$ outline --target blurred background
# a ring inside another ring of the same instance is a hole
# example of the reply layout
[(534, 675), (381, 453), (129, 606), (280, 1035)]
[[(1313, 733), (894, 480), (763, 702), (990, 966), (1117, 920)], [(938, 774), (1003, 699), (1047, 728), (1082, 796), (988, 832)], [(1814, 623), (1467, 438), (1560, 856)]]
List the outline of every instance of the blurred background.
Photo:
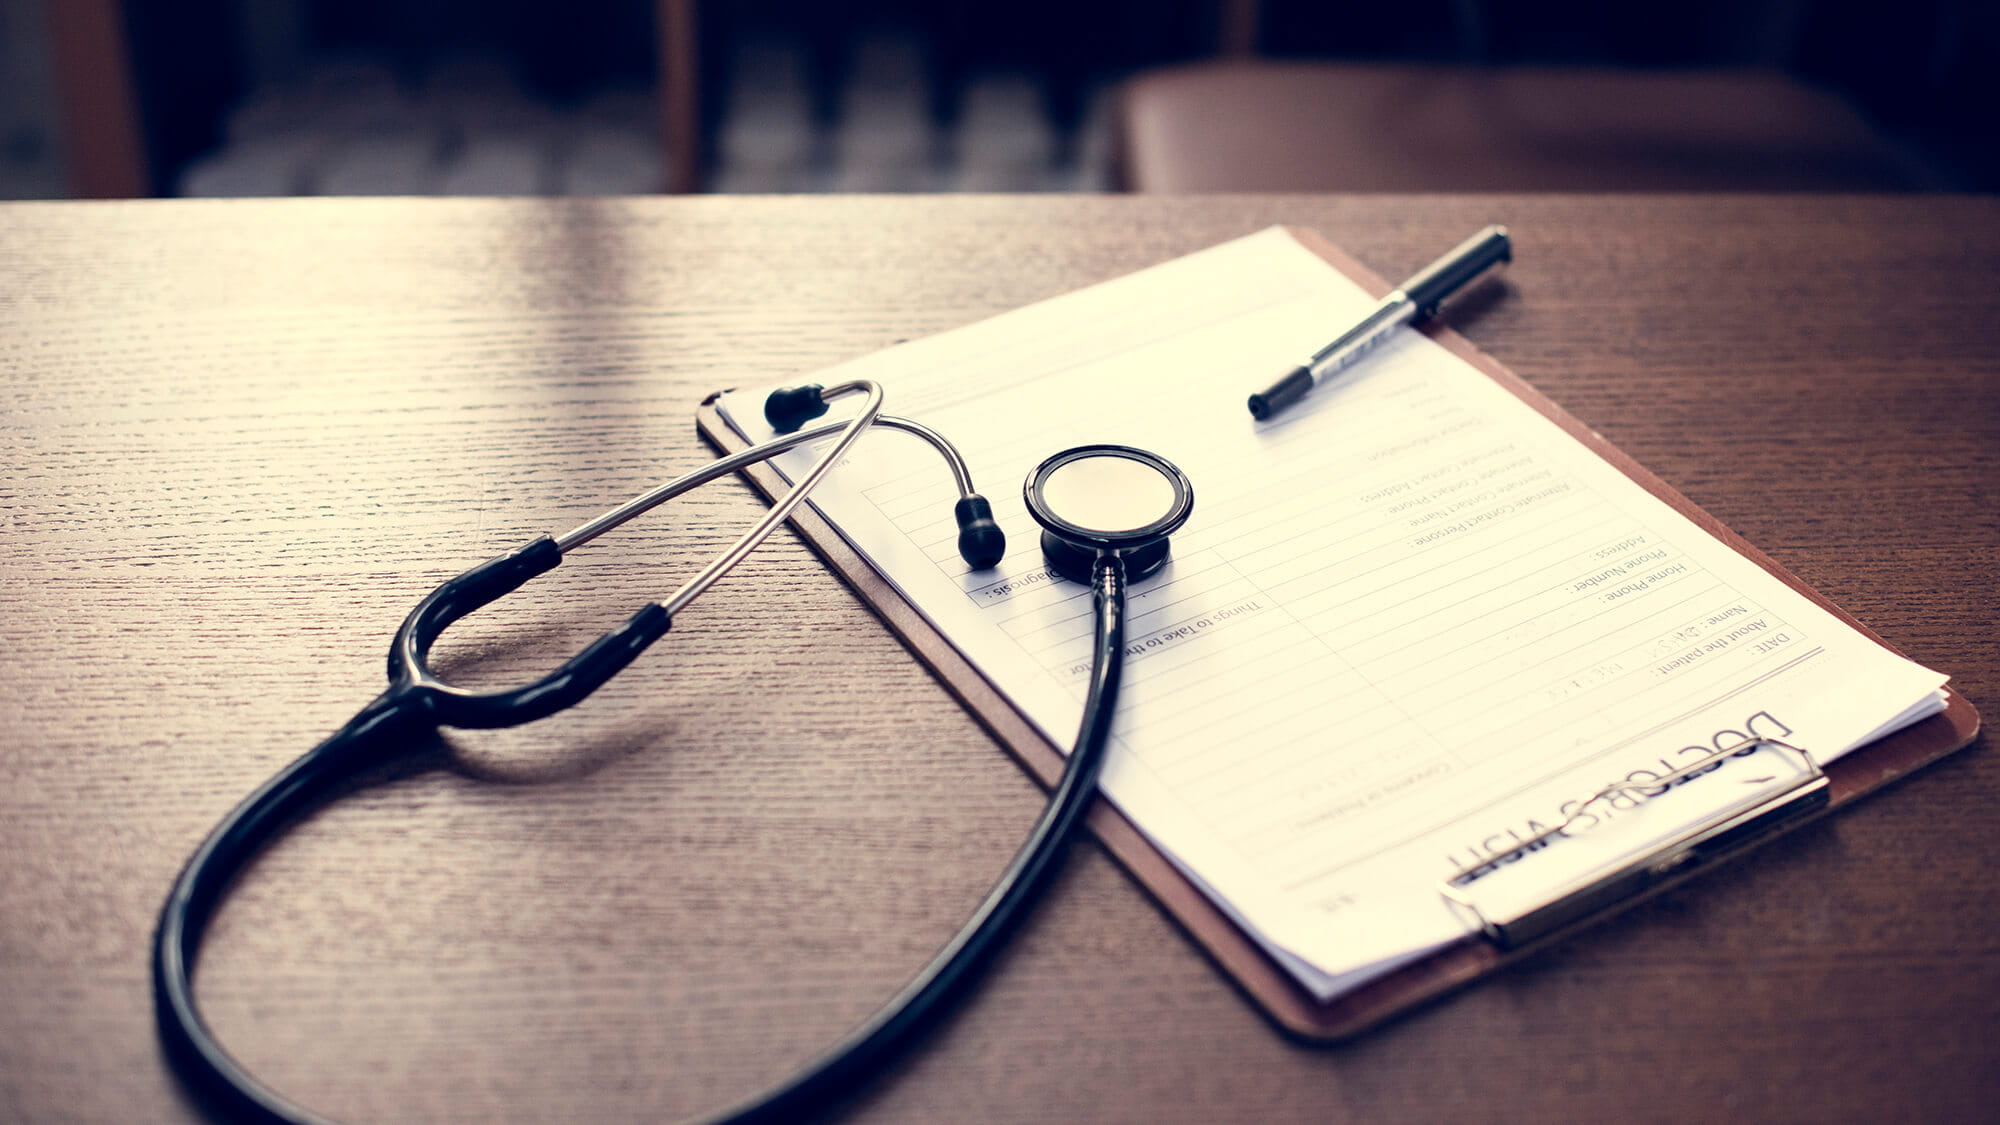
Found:
[(2000, 4), (1990, 0), (1683, 0), (1655, 6), (1576, 0), (1399, 0), (1391, 5), (1272, 0), (1014, 0), (1006, 5), (870, 0), (0, 0), (0, 198), (337, 194), (586, 195), (664, 191), (787, 192), (1350, 190), (1993, 190), (2000, 185)]

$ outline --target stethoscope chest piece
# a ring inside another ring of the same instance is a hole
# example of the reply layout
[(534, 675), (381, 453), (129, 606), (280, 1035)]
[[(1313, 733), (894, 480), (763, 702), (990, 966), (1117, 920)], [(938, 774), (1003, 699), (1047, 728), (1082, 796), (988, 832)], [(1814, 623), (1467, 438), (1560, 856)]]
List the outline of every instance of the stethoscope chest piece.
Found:
[(1023, 489), (1028, 512), (1041, 525), (1044, 556), (1052, 569), (1063, 577), (1090, 585), (1093, 565), (1099, 557), (1108, 554), (1123, 558), (1128, 580), (1136, 581), (1158, 571), (1170, 559), (1169, 537), (1192, 513), (1193, 493), (1187, 477), (1176, 466), (1156, 454), (1121, 445), (1104, 444), (1075, 447), (1048, 457), (1029, 474)]

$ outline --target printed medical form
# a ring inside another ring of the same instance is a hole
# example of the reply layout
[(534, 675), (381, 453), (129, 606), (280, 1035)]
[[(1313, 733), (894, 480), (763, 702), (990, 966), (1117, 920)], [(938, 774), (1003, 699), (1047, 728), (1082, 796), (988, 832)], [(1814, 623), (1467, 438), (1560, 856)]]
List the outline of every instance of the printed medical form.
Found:
[[(1468, 923), (1441, 900), (1437, 885), (1558, 823), (1609, 782), (1660, 776), (1752, 737), (1779, 737), (1827, 760), (1942, 707), (1944, 676), (1889, 653), (1669, 507), (1465, 360), (1412, 331), (1276, 419), (1257, 424), (1243, 412), (1243, 387), (1301, 354), (1373, 303), (1366, 292), (1281, 229), (1271, 229), (1148, 270), (820, 372), (813, 380), (880, 379), (903, 411), (955, 436), (1011, 542), (998, 568), (972, 573), (957, 556), (929, 451), (888, 434), (865, 440), (811, 501), (1056, 746), (1068, 745), (1078, 720), (1090, 647), (1089, 594), (1046, 567), (1015, 483), (1046, 455), (1074, 444), (1112, 442), (1153, 450), (1180, 465), (1194, 484), (1195, 507), (1165, 571), (1134, 587), (1125, 690), (1102, 791), (1322, 1000), (1465, 935)], [(761, 389), (721, 400), (728, 419), (753, 441), (766, 438)], [(1593, 805), (1590, 820), (1639, 819), (1636, 802)], [(800, 449), (779, 464), (793, 474), (812, 454)]]

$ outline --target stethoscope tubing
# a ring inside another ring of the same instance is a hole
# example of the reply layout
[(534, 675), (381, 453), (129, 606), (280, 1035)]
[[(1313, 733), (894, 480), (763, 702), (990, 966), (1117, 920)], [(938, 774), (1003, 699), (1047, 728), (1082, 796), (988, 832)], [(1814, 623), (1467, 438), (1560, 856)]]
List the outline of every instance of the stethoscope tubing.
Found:
[[(554, 539), (561, 550), (567, 552), (687, 491), (804, 444), (816, 441), (851, 427), (855, 420), (849, 419), (784, 434), (715, 461), (638, 496)], [(876, 414), (869, 419), (870, 425), (903, 431), (924, 438), (944, 456), (962, 498), (974, 492), (969, 470), (956, 449), (932, 428), (903, 417)], [(817, 483), (817, 476), (807, 478), (808, 485)], [(844, 388), (838, 387), (828, 390), (830, 395)], [(836, 451), (845, 451), (845, 442)]]
[[(340, 782), (353, 776), (352, 762), (337, 749), (323, 754), (330, 744), (348, 734), (356, 750), (390, 733), (387, 726), (357, 728), (353, 722), (313, 752), (294, 760), (237, 805), (191, 855), (162, 909), (154, 940), (153, 977), (156, 1023), (170, 1062), (211, 1108), (234, 1120), (332, 1125), (330, 1121), (288, 1100), (256, 1079), (218, 1044), (195, 1003), (192, 974), (201, 939), (220, 899), (251, 859), (284, 830), (321, 803)], [(400, 721), (380, 720), (400, 728)]]
[[(163, 904), (154, 940), (153, 973), (156, 1021), (170, 1060), (229, 1116), (256, 1121), (327, 1123), (261, 1083), (223, 1049), (201, 1016), (194, 996), (193, 973), (204, 931), (227, 888), (259, 851), (342, 784), (438, 726), (495, 727), (531, 721), (577, 702), (615, 674), (668, 629), (673, 611), (693, 600), (766, 538), (868, 427), (881, 421), (882, 390), (870, 380), (829, 388), (828, 396), (860, 392), (868, 396), (853, 418), (781, 437), (716, 461), (649, 491), (556, 539), (545, 536), (448, 580), (417, 604), (398, 629), (389, 657), (390, 687), (324, 741), (288, 765), (236, 805), (189, 857)], [(565, 553), (695, 487), (800, 445), (836, 434), (837, 438), (802, 479), (755, 525), (664, 603), (649, 605), (557, 670), (523, 689), (474, 693), (443, 682), (428, 668), (428, 648), (446, 626), (559, 564)]]
[[(928, 428), (907, 420), (880, 416), (881, 388), (859, 381), (827, 390), (827, 396), (863, 391), (869, 399), (853, 418), (794, 433), (726, 457), (651, 490), (558, 538), (543, 537), (442, 584), (406, 617), (390, 653), (390, 687), (322, 743), (287, 766), (236, 805), (191, 855), (163, 904), (154, 942), (153, 975), (156, 1020), (169, 1060), (214, 1109), (240, 1120), (334, 1125), (261, 1083), (222, 1048), (199, 1013), (192, 979), (202, 937), (229, 886), (265, 846), (363, 771), (392, 760), (411, 743), (444, 726), (505, 726), (554, 712), (589, 694), (667, 630), (673, 614), (716, 581), (775, 529), (868, 427), (883, 424), (923, 436), (947, 456), (962, 497), (973, 494), (968, 472), (954, 449)], [(510, 691), (478, 694), (446, 684), (429, 670), (429, 645), (447, 625), (555, 566), (564, 553), (677, 495), (787, 450), (838, 433), (836, 441), (757, 525), (664, 603), (651, 604), (540, 682)], [(958, 932), (906, 986), (840, 1042), (778, 1085), (703, 1120), (713, 1123), (785, 1120), (822, 1107), (838, 1092), (855, 1083), (921, 1026), (989, 959), (1034, 901), (1096, 793), (1122, 675), (1126, 573), (1123, 559), (1106, 552), (1093, 564), (1094, 650), (1088, 692), (1075, 746), (1041, 816), (996, 882)]]
[(855, 1084), (918, 1028), (923, 1027), (996, 952), (1032, 906), (1055, 870), (1078, 823), (1092, 805), (1108, 746), (1122, 674), (1125, 605), (1123, 560), (1106, 556), (1093, 583), (1095, 630), (1091, 679), (1075, 745), (1040, 817), (992, 888), (954, 936), (910, 982), (837, 1045), (820, 1055), (779, 1085), (702, 1120), (703, 1125), (733, 1125), (794, 1119), (824, 1106), (836, 1093)]
[[(878, 420), (884, 395), (881, 386), (871, 381), (855, 381), (826, 390), (828, 397), (859, 390), (866, 393), (866, 400), (856, 415), (845, 423), (834, 443), (817, 459), (810, 469), (755, 525), (662, 604), (670, 616), (686, 606), (757, 547), (800, 504), (840, 460), (857, 439)], [(715, 464), (687, 475), (701, 479), (675, 487), (671, 481), (657, 503), (715, 478)], [(745, 453), (758, 452), (760, 456), (744, 461), (743, 465), (767, 459), (789, 446), (774, 447), (774, 443), (766, 443)], [(600, 519), (611, 519), (611, 528), (638, 514), (636, 510), (622, 516), (617, 509)]]

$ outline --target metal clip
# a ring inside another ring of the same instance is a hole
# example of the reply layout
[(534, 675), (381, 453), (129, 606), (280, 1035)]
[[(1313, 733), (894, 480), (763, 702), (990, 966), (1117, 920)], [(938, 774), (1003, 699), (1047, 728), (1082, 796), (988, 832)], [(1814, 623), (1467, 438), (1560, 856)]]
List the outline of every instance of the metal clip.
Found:
[[(1706, 862), (1826, 806), (1829, 781), (1808, 751), (1776, 739), (1753, 738), (1654, 779), (1614, 783), (1586, 799), (1561, 823), (1441, 883), (1440, 892), (1455, 909), (1468, 915), (1495, 945), (1508, 951), (1628, 898), (1682, 868)], [(1691, 789), (1692, 782), (1749, 760), (1768, 750), (1782, 768), (1736, 773), (1737, 786), (1723, 787), (1712, 781)], [(1608, 828), (1592, 807), (1622, 796), (1638, 802)], [(1567, 831), (1588, 815), (1593, 823), (1585, 832)], [(1675, 822), (1656, 819), (1671, 812), (1693, 817)], [(1632, 845), (1634, 830), (1647, 833), (1638, 847)], [(1676, 827), (1659, 831), (1660, 823), (1677, 823)]]

